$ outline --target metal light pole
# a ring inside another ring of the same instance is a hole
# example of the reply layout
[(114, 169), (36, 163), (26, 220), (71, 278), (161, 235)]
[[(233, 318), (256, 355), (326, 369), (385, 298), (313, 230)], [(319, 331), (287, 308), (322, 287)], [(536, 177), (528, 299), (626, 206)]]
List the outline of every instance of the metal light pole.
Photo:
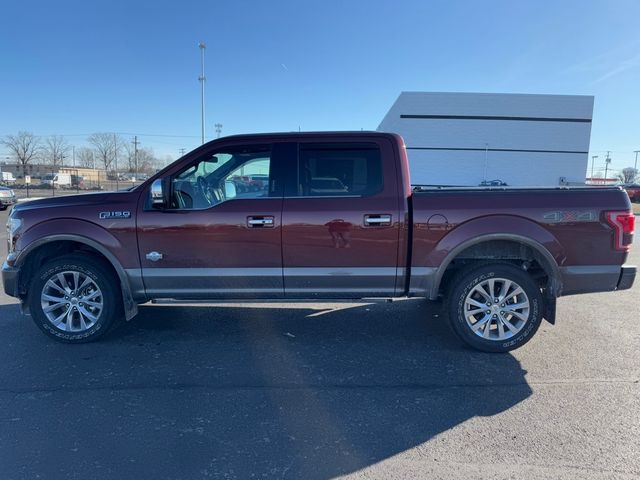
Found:
[(199, 76), (199, 80), (201, 84), (201, 140), (203, 145), (205, 141), (205, 106), (204, 102), (205, 88), (205, 83), (206, 79), (204, 71), (204, 64), (205, 52), (206, 46), (204, 42), (200, 42), (199, 46), (201, 53), (201, 75)]
[(487, 180), (486, 175), (487, 177), (488, 158), (488, 151), (489, 147), (488, 143), (485, 143), (485, 150), (484, 167), (483, 178), (483, 182)]
[(598, 155), (593, 155), (595, 156), (592, 156), (591, 176), (591, 180), (593, 184), (594, 172), (594, 163), (596, 158), (598, 158)]
[[(638, 157), (638, 153), (640, 153), (640, 150), (636, 150), (635, 152), (634, 150), (635, 156), (635, 163), (634, 168), (636, 171), (636, 177), (637, 175), (637, 171)], [(635, 181), (635, 178), (634, 179)]]

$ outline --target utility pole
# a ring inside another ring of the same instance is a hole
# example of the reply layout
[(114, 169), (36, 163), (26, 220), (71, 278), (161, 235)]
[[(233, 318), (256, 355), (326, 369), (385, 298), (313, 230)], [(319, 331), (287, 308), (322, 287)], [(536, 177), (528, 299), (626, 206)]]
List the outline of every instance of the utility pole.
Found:
[(204, 102), (205, 88), (205, 83), (206, 79), (204, 71), (204, 64), (205, 52), (206, 46), (204, 42), (200, 42), (199, 46), (201, 53), (201, 75), (199, 76), (199, 80), (201, 84), (201, 141), (203, 145), (205, 141), (205, 106)]
[(184, 148), (180, 148), (179, 150), (181, 157), (185, 155), (186, 149)]
[(115, 166), (116, 186), (116, 190), (119, 190), (119, 181), (118, 166), (117, 162), (118, 158), (117, 151), (118, 153), (117, 142), (117, 137), (115, 133), (113, 134), (114, 144), (114, 158)]
[(611, 151), (607, 151), (607, 156), (605, 160), (605, 169), (604, 184), (606, 185), (607, 176), (609, 164), (611, 163), (610, 152)]
[(137, 139), (137, 136), (134, 136), (133, 144), (134, 146), (134, 169), (135, 169), (134, 174), (137, 178), (138, 168), (138, 145), (139, 143)]
[(634, 150), (635, 156), (635, 163), (634, 168), (636, 171), (636, 177), (637, 175), (637, 169), (638, 159), (638, 155), (640, 152), (640, 150), (636, 150), (635, 152)]
[(599, 157), (598, 155), (593, 155), (592, 157), (591, 174), (591, 181), (593, 184), (594, 172), (594, 165), (595, 159)]
[(214, 125), (217, 136), (217, 138), (220, 138), (223, 125), (221, 123), (217, 123)]
[(75, 169), (76, 164), (75, 163), (75, 146), (72, 146), (72, 156), (73, 168)]

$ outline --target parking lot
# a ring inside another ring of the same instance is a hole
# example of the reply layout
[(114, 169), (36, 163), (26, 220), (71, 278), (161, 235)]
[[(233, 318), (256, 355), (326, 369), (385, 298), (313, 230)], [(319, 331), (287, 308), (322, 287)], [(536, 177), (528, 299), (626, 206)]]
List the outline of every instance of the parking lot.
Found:
[[(536, 337), (523, 348), (505, 356), (479, 353), (462, 346), (447, 329), (441, 304), (416, 299), (385, 303), (250, 304), (143, 306), (137, 318), (116, 327), (102, 342), (76, 346), (62, 345), (47, 339), (27, 317), (22, 317), (15, 300), (0, 293), (0, 479), (45, 478), (111, 479), (142, 478), (288, 478), (292, 479), (357, 478), (638, 478), (640, 474), (640, 324), (638, 320), (640, 285), (624, 292), (566, 297), (559, 301), (557, 326), (544, 322)], [(630, 263), (640, 264), (640, 249), (634, 249)], [(6, 233), (2, 226), (0, 240), (5, 255)], [(0, 224), (4, 226), (8, 212), (0, 212)]]

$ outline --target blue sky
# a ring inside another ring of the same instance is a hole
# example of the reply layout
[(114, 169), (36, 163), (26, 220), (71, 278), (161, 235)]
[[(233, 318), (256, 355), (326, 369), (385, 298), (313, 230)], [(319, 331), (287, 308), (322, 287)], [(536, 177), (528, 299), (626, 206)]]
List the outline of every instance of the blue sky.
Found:
[(420, 0), (402, 1), (250, 1), (216, 2), (166, 1), (52, 2), (15, 0), (3, 3), (0, 36), (0, 136), (26, 129), (40, 135), (67, 134), (71, 143), (82, 144), (87, 134), (98, 130), (140, 134), (141, 145), (154, 147), (156, 153), (176, 156), (179, 148), (191, 148), (199, 144), (200, 126), (199, 60), (198, 40), (206, 41), (206, 100), (208, 135), (212, 139), (214, 122), (223, 123), (223, 134), (264, 131), (374, 129), (401, 91), (453, 91), (588, 94), (596, 96), (591, 146), (602, 162), (605, 150), (611, 150), (615, 169), (633, 164), (633, 150), (640, 149), (640, 0), (590, 1), (443, 1)]

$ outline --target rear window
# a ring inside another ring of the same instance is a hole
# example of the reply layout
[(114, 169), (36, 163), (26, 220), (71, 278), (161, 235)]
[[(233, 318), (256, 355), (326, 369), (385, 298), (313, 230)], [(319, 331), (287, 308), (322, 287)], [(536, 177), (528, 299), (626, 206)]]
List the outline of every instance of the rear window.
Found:
[(298, 195), (314, 197), (321, 196), (368, 196), (382, 191), (383, 183), (381, 153), (379, 147), (375, 144), (301, 144), (300, 149), (298, 171)]

